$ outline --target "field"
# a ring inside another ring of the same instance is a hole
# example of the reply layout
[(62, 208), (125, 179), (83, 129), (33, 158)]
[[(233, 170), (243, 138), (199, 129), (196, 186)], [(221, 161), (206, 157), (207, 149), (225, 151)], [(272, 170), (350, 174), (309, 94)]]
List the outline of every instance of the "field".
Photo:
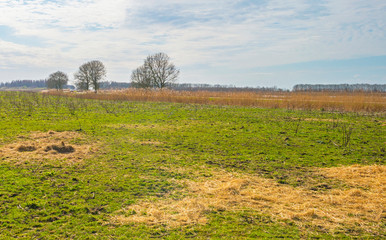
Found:
[[(27, 239), (147, 239), (151, 238), (172, 239), (255, 239), (276, 238), (299, 239), (305, 238), (336, 239), (384, 239), (386, 235), (386, 169), (385, 164), (386, 122), (384, 94), (350, 96), (359, 102), (345, 105), (320, 105), (319, 100), (302, 102), (315, 103), (307, 105), (288, 105), (289, 101), (279, 100), (277, 104), (285, 102), (288, 106), (275, 105), (259, 108), (255, 105), (220, 102), (213, 104), (215, 97), (202, 97), (213, 102), (181, 103), (145, 96), (135, 101), (121, 93), (113, 96), (108, 94), (52, 95), (22, 92), (0, 92), (0, 239), (18, 238)], [(94, 96), (99, 99), (87, 99)]]

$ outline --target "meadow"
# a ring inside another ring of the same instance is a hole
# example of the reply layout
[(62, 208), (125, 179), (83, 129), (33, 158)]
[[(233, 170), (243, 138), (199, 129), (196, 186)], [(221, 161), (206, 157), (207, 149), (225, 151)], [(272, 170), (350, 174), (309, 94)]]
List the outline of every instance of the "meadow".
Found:
[[(384, 94), (342, 94), (337, 97), (329, 97), (323, 106), (316, 93), (315, 98), (299, 97), (297, 105), (287, 99), (296, 97), (286, 92), (270, 101), (238, 96), (198, 96), (193, 93), (168, 93), (157, 98), (142, 91), (115, 94), (109, 92), (94, 94), (55, 93), (55, 95), (23, 92), (0, 92), (0, 239), (151, 239), (260, 239), (273, 238), (296, 239), (312, 238), (319, 239), (385, 239), (386, 200), (385, 133), (386, 122)], [(325, 94), (320, 93), (321, 99), (327, 99)]]

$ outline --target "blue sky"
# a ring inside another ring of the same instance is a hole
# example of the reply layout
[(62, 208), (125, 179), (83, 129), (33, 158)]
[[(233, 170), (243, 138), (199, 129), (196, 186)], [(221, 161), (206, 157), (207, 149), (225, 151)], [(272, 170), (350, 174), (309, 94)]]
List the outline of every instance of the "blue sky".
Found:
[(108, 72), (107, 81), (130, 81), (131, 72), (143, 62), (147, 55), (159, 52), (166, 52), (181, 71), (179, 83), (188, 83), (232, 84), (238, 86), (273, 86), (289, 88), (298, 83), (363, 83), (386, 84), (386, 1), (382, 0), (269, 0), (197, 0), (193, 1), (175, 0), (83, 0), (20, 0), (16, 1), (0, 0), (0, 82), (22, 79), (44, 79), (51, 73), (58, 70), (66, 72), (72, 81), (74, 72), (85, 62), (96, 59), (105, 63)]

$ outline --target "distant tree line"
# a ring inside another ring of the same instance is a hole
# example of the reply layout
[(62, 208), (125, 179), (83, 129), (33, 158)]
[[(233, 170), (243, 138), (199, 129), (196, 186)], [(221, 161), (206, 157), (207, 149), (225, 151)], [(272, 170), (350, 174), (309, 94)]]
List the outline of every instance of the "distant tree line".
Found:
[[(10, 82), (0, 83), (0, 88), (10, 89), (12, 88), (19, 89), (28, 88), (32, 89), (37, 88), (47, 88), (47, 80), (14, 80)], [(64, 88), (70, 89), (74, 89), (75, 87), (71, 85), (64, 85)]]
[(206, 91), (237, 92), (244, 92), (242, 91), (249, 92), (280, 92), (287, 91), (289, 90), (282, 89), (275, 87), (237, 87), (233, 85), (221, 85), (217, 84), (213, 85), (209, 84), (202, 84), (184, 83), (180, 84), (176, 83), (171, 85), (170, 88), (174, 90), (187, 91)]
[[(168, 84), (168, 89), (176, 90), (181, 91), (221, 91), (225, 92), (246, 91), (250, 92), (253, 91), (260, 92), (287, 91), (289, 90), (282, 89), (275, 87), (237, 87), (233, 85), (221, 85), (217, 84), (213, 85), (209, 84), (182, 83), (180, 84), (178, 83)], [(132, 82), (114, 82), (104, 81), (100, 83), (100, 89), (122, 89), (134, 87)]]
[(46, 86), (46, 80), (15, 80), (13, 81), (4, 83), (0, 83), (0, 88), (45, 88)]
[(106, 81), (100, 82), (100, 86), (99, 84), (100, 89), (107, 89), (105, 90), (112, 89), (122, 89), (129, 88), (131, 87), (131, 83), (127, 82), (117, 82), (111, 81), (113, 82)]
[(298, 84), (293, 87), (293, 91), (328, 91), (347, 92), (363, 91), (366, 92), (386, 92), (386, 84)]
[[(24, 88), (28, 88), (32, 89), (37, 88), (42, 88), (55, 89), (57, 85), (56, 84), (55, 82), (51, 82), (47, 79), (45, 80), (16, 80), (9, 82), (4, 83), (0, 83), (0, 88), (8, 89), (13, 88), (21, 89)], [(126, 82), (102, 81), (104, 82), (100, 82), (100, 89), (121, 89), (128, 88), (132, 87), (130, 82)], [(62, 89), (75, 89), (75, 86), (66, 84), (62, 86)], [(60, 89), (59, 85), (58, 88)]]

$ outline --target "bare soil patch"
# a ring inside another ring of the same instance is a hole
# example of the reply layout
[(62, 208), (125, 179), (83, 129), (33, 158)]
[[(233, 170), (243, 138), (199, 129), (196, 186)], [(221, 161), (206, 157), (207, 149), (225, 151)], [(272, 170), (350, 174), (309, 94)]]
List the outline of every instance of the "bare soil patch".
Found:
[(47, 132), (34, 132), (27, 136), (18, 136), (19, 141), (3, 146), (0, 150), (0, 157), (6, 161), (14, 161), (17, 163), (21, 163), (29, 161), (46, 161), (51, 159), (55, 160), (60, 159), (66, 160), (66, 162), (78, 162), (85, 158), (94, 151), (95, 145), (83, 143), (85, 139), (82, 135), (76, 132), (58, 132), (51, 131)]
[(244, 174), (223, 172), (214, 172), (211, 178), (200, 177), (197, 181), (185, 180), (186, 190), (188, 196), (179, 200), (165, 199), (154, 201), (145, 201), (128, 207), (120, 211), (111, 220), (112, 224), (142, 223), (152, 225), (164, 224), (173, 227), (191, 224), (205, 224), (208, 220), (205, 214), (209, 211), (236, 211), (249, 209), (271, 215), (276, 220), (291, 220), (305, 230), (312, 227), (331, 232), (341, 229), (358, 229), (377, 235), (381, 225), (385, 218), (386, 194), (386, 166), (353, 166), (336, 168), (320, 169), (321, 174), (329, 178), (336, 178), (358, 186), (350, 189), (333, 189), (323, 192), (317, 192), (298, 187), (297, 188), (277, 183), (272, 180)]

